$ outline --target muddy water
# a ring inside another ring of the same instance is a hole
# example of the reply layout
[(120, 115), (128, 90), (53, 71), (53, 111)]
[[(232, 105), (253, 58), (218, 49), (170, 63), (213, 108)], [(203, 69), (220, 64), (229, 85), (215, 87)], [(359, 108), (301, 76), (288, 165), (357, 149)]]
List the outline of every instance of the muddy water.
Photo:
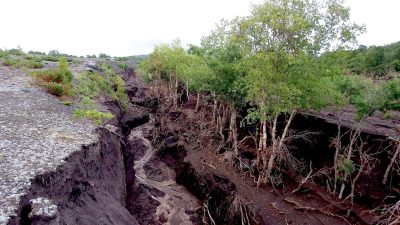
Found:
[[(154, 220), (155, 224), (169, 224), (173, 225), (180, 224), (195, 224), (192, 220), (198, 220), (195, 218), (195, 211), (200, 205), (197, 199), (186, 190), (183, 186), (179, 185), (175, 182), (175, 172), (164, 163), (159, 160), (155, 150), (147, 138), (150, 130), (152, 129), (152, 122), (133, 128), (129, 137), (130, 140), (141, 140), (141, 144), (145, 146), (141, 151), (136, 154), (134, 163), (135, 175), (135, 184), (141, 191), (140, 195), (146, 195), (149, 199), (157, 202), (151, 206), (156, 207), (155, 211)], [(146, 223), (150, 223), (150, 221), (146, 221)]]

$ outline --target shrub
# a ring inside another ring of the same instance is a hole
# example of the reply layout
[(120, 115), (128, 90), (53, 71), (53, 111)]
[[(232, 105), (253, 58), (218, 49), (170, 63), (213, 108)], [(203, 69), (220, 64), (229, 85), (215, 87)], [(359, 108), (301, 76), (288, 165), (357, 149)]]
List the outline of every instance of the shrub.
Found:
[(122, 70), (126, 70), (128, 67), (129, 66), (125, 63), (120, 63), (119, 66)]
[(35, 79), (37, 84), (47, 89), (48, 92), (57, 96), (68, 95), (72, 95), (72, 80), (73, 76), (71, 71), (69, 70), (67, 62), (65, 58), (60, 58), (59, 62), (59, 66), (57, 69), (37, 71), (32, 72), (31, 74)]
[(8, 53), (11, 55), (19, 56), (24, 54), (21, 48), (17, 47), (19, 48), (16, 48), (8, 50)]
[(48, 91), (50, 93), (57, 96), (61, 96), (65, 93), (64, 90), (64, 85), (61, 83), (51, 82), (49, 82), (44, 84)]
[(74, 116), (76, 118), (86, 118), (91, 120), (97, 124), (99, 125), (113, 118), (115, 116), (110, 113), (107, 113), (101, 112), (97, 110), (93, 109), (87, 110), (81, 109), (77, 109), (76, 111), (75, 109)]
[(41, 69), (45, 66), (40, 62), (37, 62), (31, 61), (28, 65), (27, 67), (29, 68), (36, 69)]
[(0, 58), (4, 58), (8, 56), (8, 53), (7, 52), (0, 49)]
[(14, 67), (16, 68), (20, 66), (20, 65), (19, 61), (11, 58), (5, 58), (3, 62), (4, 67), (5, 66)]
[(111, 58), (112, 57), (104, 53), (100, 53), (98, 57), (98, 58), (105, 59)]
[(42, 57), (42, 60), (46, 61), (57, 62), (59, 59), (59, 57), (57, 56), (50, 55), (46, 55)]
[(118, 100), (122, 108), (126, 108), (128, 105), (128, 97), (125, 91), (125, 83), (122, 78), (117, 75), (113, 73), (107, 74), (107, 72), (105, 76), (95, 73), (86, 72), (79, 75), (77, 79), (78, 83), (75, 88), (75, 92), (81, 97), (81, 102), (85, 102), (84, 106), (89, 103), (88, 98), (93, 100), (101, 94), (108, 96), (113, 99)]

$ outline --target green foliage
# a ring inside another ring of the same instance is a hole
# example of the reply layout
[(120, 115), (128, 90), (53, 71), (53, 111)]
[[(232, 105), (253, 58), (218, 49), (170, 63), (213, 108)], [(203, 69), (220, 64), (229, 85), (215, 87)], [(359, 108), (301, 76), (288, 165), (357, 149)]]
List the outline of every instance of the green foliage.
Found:
[(110, 69), (108, 65), (104, 64), (100, 66), (105, 70), (105, 74), (94, 73), (90, 72), (86, 72), (78, 75), (76, 85), (74, 89), (78, 99), (78, 108), (75, 112), (75, 116), (78, 118), (86, 118), (90, 119), (98, 124), (101, 124), (108, 120), (113, 118), (113, 114), (100, 112), (95, 109), (96, 105), (96, 100), (100, 95), (105, 96), (112, 99), (118, 100), (122, 108), (125, 109), (128, 105), (129, 100), (127, 95), (125, 91), (125, 83), (121, 77), (117, 75)]
[(100, 53), (98, 57), (100, 59), (107, 59), (112, 57), (104, 53)]
[(73, 104), (73, 102), (72, 101), (64, 100), (66, 101), (61, 101), (62, 104), (66, 106), (72, 106)]
[(385, 113), (391, 110), (400, 110), (400, 79), (395, 79), (385, 82), (376, 82), (371, 79), (366, 78), (361, 76), (347, 76), (336, 82), (338, 88), (349, 100), (352, 104), (356, 106), (358, 119), (360, 119), (366, 116), (372, 116), (376, 111), (381, 111)]
[(77, 118), (86, 118), (91, 120), (97, 124), (98, 125), (99, 125), (107, 121), (107, 120), (111, 120), (115, 116), (110, 113), (106, 113), (98, 111), (94, 109), (87, 110), (81, 109), (76, 109), (74, 112), (74, 117)]
[(61, 56), (61, 53), (57, 50), (50, 50), (48, 54), (50, 56)]
[(23, 68), (40, 69), (44, 67), (45, 66), (41, 63), (40, 59), (29, 55), (25, 55), (25, 56), (21, 58), (21, 57), (8, 56), (4, 59), (2, 64), (5, 66), (7, 66), (15, 68)]
[(72, 95), (72, 80), (73, 76), (71, 71), (69, 70), (68, 63), (65, 58), (61, 57), (59, 61), (59, 65), (58, 68), (49, 70), (34, 71), (30, 74), (35, 78), (37, 84), (47, 89), (49, 93), (59, 96), (67, 95), (68, 96)]
[(19, 47), (16, 48), (8, 50), (8, 54), (10, 55), (19, 56), (24, 55), (24, 54), (21, 48)]
[(2, 64), (5, 66), (14, 67), (14, 68), (18, 68), (20, 64), (18, 60), (7, 57), (7, 58), (4, 59)]
[(128, 67), (127, 63), (120, 63), (118, 64), (119, 68), (121, 68), (122, 70), (126, 70)]
[(346, 65), (346, 52), (338, 50), (354, 45), (357, 35), (364, 31), (364, 27), (350, 22), (349, 9), (343, 6), (341, 0), (306, 1), (298, 0), (271, 0), (259, 5), (254, 6), (250, 16), (229, 21), (222, 21), (210, 35), (202, 39), (201, 46), (190, 46), (187, 52), (178, 43), (156, 46), (149, 58), (141, 63), (139, 67), (142, 75), (148, 80), (160, 79), (170, 82), (178, 78), (188, 89), (196, 91), (208, 91), (216, 94), (220, 100), (228, 102), (236, 107), (250, 103), (253, 107), (249, 114), (249, 118), (262, 119), (279, 114), (299, 110), (308, 109), (319, 110), (324, 107), (345, 105), (347, 101), (337, 85)]
[(104, 95), (116, 100), (118, 100), (122, 108), (127, 108), (129, 99), (125, 91), (125, 83), (122, 78), (115, 74), (111, 74), (110, 76), (104, 76), (100, 74), (96, 73), (86, 72), (78, 75), (77, 80), (77, 84), (75, 88), (75, 92), (80, 99), (79, 103), (80, 107), (85, 108), (93, 108), (95, 104), (95, 99), (100, 95)]
[(369, 47), (361, 46), (358, 50), (348, 51), (347, 59), (348, 63), (347, 68), (354, 74), (370, 76), (381, 77), (386, 75), (392, 71), (400, 72), (400, 41), (392, 44), (384, 46), (373, 46)]
[(342, 173), (348, 174), (352, 174), (355, 169), (355, 165), (353, 161), (346, 158), (342, 156), (342, 157), (339, 158), (338, 163), (338, 171)]
[(59, 59), (59, 57), (58, 56), (50, 55), (46, 55), (42, 57), (42, 60), (47, 61), (53, 62), (57, 62)]
[(241, 42), (241, 48), (245, 55), (241, 67), (245, 74), (242, 81), (245, 85), (246, 99), (256, 107), (252, 110), (249, 116), (253, 118), (258, 116), (267, 119), (268, 115), (272, 116), (293, 111), (307, 109), (319, 110), (330, 105), (343, 105), (345, 101), (334, 84), (341, 70), (341, 64), (330, 69), (331, 61), (340, 61), (340, 51), (334, 54), (326, 54), (322, 57), (318, 57), (323, 51), (339, 49), (353, 44), (358, 33), (363, 32), (363, 27), (349, 22), (349, 10), (341, 5), (342, 1), (325, 1), (275, 0), (266, 2), (253, 8), (252, 13), (249, 17), (239, 20), (239, 29), (235, 29), (236, 33), (235, 40)]
[(0, 58), (3, 58), (8, 56), (8, 52), (6, 51), (4, 51), (0, 49)]

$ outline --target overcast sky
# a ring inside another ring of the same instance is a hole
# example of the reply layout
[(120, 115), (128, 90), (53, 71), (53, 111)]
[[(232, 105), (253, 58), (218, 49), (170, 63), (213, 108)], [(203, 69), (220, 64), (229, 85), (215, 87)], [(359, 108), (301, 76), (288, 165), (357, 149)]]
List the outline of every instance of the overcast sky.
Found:
[[(52, 49), (56, 49), (64, 53), (79, 55), (106, 53), (115, 56), (123, 56), (150, 53), (155, 44), (168, 43), (177, 38), (181, 39), (184, 44), (191, 43), (198, 44), (202, 36), (207, 35), (217, 22), (224, 18), (230, 19), (236, 16), (243, 16), (248, 14), (251, 3), (259, 3), (263, 0), (0, 0), (0, 19), (1, 23), (0, 40), (0, 48), (13, 48), (20, 46), (25, 51), (34, 50), (47, 52)], [(351, 8), (353, 20), (367, 25), (367, 33), (360, 37), (360, 44), (369, 45), (382, 45), (394, 42), (400, 41), (400, 31), (398, 23), (400, 22), (400, 0), (346, 0), (346, 5)]]

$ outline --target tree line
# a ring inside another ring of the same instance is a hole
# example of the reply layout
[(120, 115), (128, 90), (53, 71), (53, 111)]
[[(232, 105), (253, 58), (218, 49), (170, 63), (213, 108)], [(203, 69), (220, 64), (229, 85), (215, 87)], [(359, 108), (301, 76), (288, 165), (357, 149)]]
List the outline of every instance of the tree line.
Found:
[[(334, 111), (351, 103), (357, 106), (359, 121), (377, 111), (389, 112), (394, 109), (399, 109), (400, 84), (398, 79), (378, 83), (368, 78), (350, 75), (348, 55), (356, 51), (349, 51), (357, 46), (357, 36), (365, 31), (366, 27), (350, 22), (350, 9), (344, 6), (342, 0), (269, 0), (262, 4), (253, 6), (249, 16), (236, 18), (230, 21), (222, 20), (213, 31), (202, 39), (200, 46), (190, 45), (186, 50), (179, 41), (156, 46), (150, 56), (140, 64), (139, 71), (147, 81), (168, 86), (166, 94), (173, 107), (177, 107), (182, 96), (196, 96), (196, 112), (202, 99), (206, 98), (213, 106), (212, 121), (223, 140), (230, 144), (234, 156), (239, 156), (238, 141), (238, 116), (245, 110), (242, 121), (256, 126), (259, 132), (256, 146), (257, 150), (258, 186), (272, 181), (274, 168), (284, 165), (295, 170), (300, 166), (288, 149), (287, 144), (291, 137), (290, 127), (295, 115), (305, 110), (319, 111), (324, 108), (329, 108)], [(224, 133), (226, 121), (229, 125), (228, 132)], [(278, 129), (278, 122), (282, 124), (283, 117), (283, 129)]]

